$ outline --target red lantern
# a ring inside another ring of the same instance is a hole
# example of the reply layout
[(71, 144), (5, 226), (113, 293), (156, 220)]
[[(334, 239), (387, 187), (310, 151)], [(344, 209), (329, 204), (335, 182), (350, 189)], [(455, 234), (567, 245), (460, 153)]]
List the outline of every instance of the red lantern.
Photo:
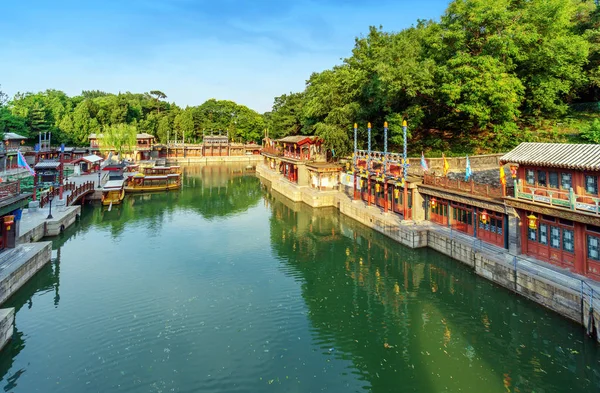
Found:
[(516, 165), (510, 165), (510, 169), (512, 178), (515, 179), (517, 176), (517, 172), (518, 166)]
[(483, 224), (487, 224), (489, 218), (488, 214), (485, 209), (481, 214), (480, 217), (480, 219)]
[(436, 202), (435, 198), (432, 198), (430, 201), (431, 208), (434, 209), (435, 209), (437, 205), (437, 200)]

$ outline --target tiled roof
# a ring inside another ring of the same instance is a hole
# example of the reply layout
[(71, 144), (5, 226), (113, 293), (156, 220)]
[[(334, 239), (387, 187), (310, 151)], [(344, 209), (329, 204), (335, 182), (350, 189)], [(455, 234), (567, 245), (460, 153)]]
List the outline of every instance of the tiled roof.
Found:
[(522, 165), (530, 165), (550, 167), (600, 171), (600, 145), (588, 144), (539, 143), (526, 142), (522, 143), (510, 152), (501, 157), (500, 161), (502, 164), (509, 163), (514, 163)]
[(298, 143), (305, 140), (314, 141), (319, 137), (315, 136), (297, 135), (296, 135), (294, 136), (288, 136), (277, 140), (278, 142), (287, 143)]
[(26, 137), (15, 133), (10, 132), (6, 132), (4, 135), (4, 140), (16, 140), (27, 139)]
[(49, 161), (43, 161), (39, 162), (35, 165), (35, 169), (55, 169), (59, 167), (60, 166), (60, 162), (58, 161), (51, 161), (47, 160)]

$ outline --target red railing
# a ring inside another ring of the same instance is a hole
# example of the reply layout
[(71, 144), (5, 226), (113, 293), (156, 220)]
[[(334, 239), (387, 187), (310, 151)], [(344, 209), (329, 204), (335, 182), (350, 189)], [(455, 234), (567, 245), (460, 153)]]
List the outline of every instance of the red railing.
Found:
[(8, 199), (17, 195), (20, 194), (20, 181), (16, 181), (12, 182), (0, 183), (0, 200)]
[(69, 206), (75, 201), (82, 195), (94, 190), (95, 185), (93, 181), (89, 181), (82, 184), (73, 190), (67, 197), (67, 206)]
[(475, 183), (474, 181), (467, 182), (459, 180), (453, 180), (446, 177), (440, 177), (427, 174), (424, 174), (423, 183), (425, 185), (430, 185), (450, 190), (454, 190), (490, 198), (503, 198), (503, 192), (502, 187), (497, 187), (486, 184)]
[[(72, 192), (67, 196), (66, 205), (69, 206), (75, 201), (82, 195), (95, 188), (94, 182), (90, 182), (86, 182), (78, 186), (72, 182), (66, 183), (63, 187), (63, 192), (70, 191)], [(52, 193), (46, 192), (39, 200), (41, 209), (47, 204), (48, 204), (50, 200), (50, 194), (54, 198), (60, 196), (60, 191), (59, 187), (55, 187)]]

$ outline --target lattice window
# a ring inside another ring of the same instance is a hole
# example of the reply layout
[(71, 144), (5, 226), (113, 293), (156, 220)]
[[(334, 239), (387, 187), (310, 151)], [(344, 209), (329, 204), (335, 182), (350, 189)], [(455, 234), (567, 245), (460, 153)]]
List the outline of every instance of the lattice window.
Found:
[(588, 194), (598, 194), (598, 176), (586, 175), (585, 178), (585, 189)]
[(540, 224), (539, 227), (539, 242), (542, 244), (547, 245), (548, 243), (548, 228), (547, 224)]
[(533, 185), (535, 182), (535, 175), (533, 170), (529, 169), (526, 172), (526, 183), (530, 185)]
[(558, 188), (559, 186), (558, 177), (558, 173), (556, 172), (549, 172), (548, 180), (548, 184), (550, 188)]
[(563, 250), (570, 252), (574, 252), (574, 231), (572, 230), (563, 229)]
[(564, 190), (569, 190), (572, 186), (572, 175), (569, 173), (561, 173), (561, 188)]
[(589, 235), (587, 237), (587, 252), (588, 258), (600, 261), (600, 237), (597, 237)]
[(550, 239), (551, 241), (550, 246), (553, 248), (561, 249), (560, 242), (560, 228), (552, 226), (550, 228)]
[(537, 241), (537, 231), (536, 229), (528, 228), (528, 236), (529, 240), (533, 241)]
[(547, 186), (546, 173), (545, 171), (538, 170), (538, 186), (542, 187), (546, 187)]

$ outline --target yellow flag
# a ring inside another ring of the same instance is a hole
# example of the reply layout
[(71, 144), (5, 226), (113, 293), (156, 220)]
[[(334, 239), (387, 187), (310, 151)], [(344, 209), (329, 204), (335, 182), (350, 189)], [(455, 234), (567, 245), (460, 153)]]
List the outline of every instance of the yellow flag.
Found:
[(442, 154), (443, 162), (443, 175), (446, 176), (448, 172), (450, 167), (448, 162), (444, 154)]
[(506, 180), (504, 168), (503, 166), (500, 166), (500, 180), (502, 185), (506, 185)]

